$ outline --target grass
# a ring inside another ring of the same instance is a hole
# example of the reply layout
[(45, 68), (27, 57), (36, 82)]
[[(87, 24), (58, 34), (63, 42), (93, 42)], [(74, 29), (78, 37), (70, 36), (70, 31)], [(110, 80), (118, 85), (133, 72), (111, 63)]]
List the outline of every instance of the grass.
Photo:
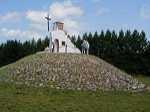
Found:
[(150, 110), (150, 93), (146, 92), (140, 93), (118, 92), (105, 92), (99, 91), (95, 92), (87, 91), (81, 91), (63, 90), (59, 90), (48, 88), (37, 88), (24, 86), (5, 83), (0, 83), (0, 112), (149, 112)]
[(135, 77), (135, 78), (141, 81), (145, 84), (149, 85), (150, 87), (150, 76), (146, 76), (140, 75), (138, 76)]
[(0, 108), (1, 112), (100, 112), (98, 111), (105, 112), (149, 112), (150, 108), (149, 103), (150, 105), (150, 94), (148, 93), (137, 93), (117, 92), (106, 92), (98, 91), (100, 92), (80, 91), (61, 90), (57, 90), (48, 88), (36, 88), (23, 86), (19, 86), (10, 84), (0, 84)]
[[(8, 83), (4, 83), (0, 80), (0, 112), (150, 112), (150, 93), (148, 92), (133, 93), (127, 92), (111, 91), (107, 92), (99, 91), (94, 92), (88, 91), (84, 91), (62, 90), (58, 90), (47, 87), (45, 88), (40, 88), (28, 87), (24, 85), (16, 85)], [(6, 78), (8, 78), (7, 69), (7, 65), (6, 67), (0, 68), (0, 79)], [(136, 78), (149, 85), (150, 85), (150, 77), (137, 76)]]
[(7, 81), (8, 78), (9, 80), (9, 77), (7, 73), (8, 69), (8, 66), (3, 66), (5, 67), (0, 68), (0, 83), (2, 79), (3, 80)]

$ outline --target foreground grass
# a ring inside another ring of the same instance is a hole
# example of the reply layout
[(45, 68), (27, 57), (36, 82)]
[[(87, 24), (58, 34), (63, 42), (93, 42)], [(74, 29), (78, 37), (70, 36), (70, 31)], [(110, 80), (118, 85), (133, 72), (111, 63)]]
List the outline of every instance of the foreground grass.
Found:
[(138, 75), (140, 76), (136, 76), (135, 78), (141, 81), (145, 84), (149, 86), (150, 86), (150, 76), (148, 76)]
[(49, 88), (37, 88), (22, 86), (17, 85), (0, 83), (0, 112), (149, 112), (150, 110), (150, 93), (144, 92), (146, 93), (138, 93), (118, 92), (106, 92), (98, 91), (100, 92), (81, 91), (61, 90), (57, 90)]
[[(79, 91), (63, 90), (59, 90), (48, 88), (37, 88), (24, 86), (5, 83), (2, 83), (1, 80), (0, 80), (0, 112), (150, 112), (150, 93), (146, 92), (137, 93), (121, 92), (105, 92), (99, 91), (95, 92), (87, 91)], [(9, 77), (7, 73), (7, 69), (8, 65), (6, 67), (0, 68), (0, 79), (1, 79), (5, 80)], [(135, 77), (148, 85), (150, 85), (150, 77), (146, 77), (140, 76), (139, 77)]]

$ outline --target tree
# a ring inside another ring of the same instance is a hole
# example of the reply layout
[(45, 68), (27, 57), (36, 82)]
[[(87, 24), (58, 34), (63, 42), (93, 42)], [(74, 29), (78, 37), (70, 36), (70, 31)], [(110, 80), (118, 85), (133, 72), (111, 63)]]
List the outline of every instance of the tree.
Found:
[[(81, 46), (83, 39), (86, 39), (90, 44), (90, 54), (94, 55), (103, 59), (117, 67), (131, 74), (140, 74), (149, 75), (150, 73), (150, 69), (149, 71), (150, 65), (150, 42), (147, 40), (146, 35), (144, 31), (138, 32), (139, 31), (135, 30), (132, 32), (129, 30), (126, 31), (120, 30), (118, 35), (114, 30), (112, 31), (108, 30), (105, 32), (102, 30), (100, 33), (96, 32), (92, 34), (91, 32), (83, 34), (83, 36), (78, 35), (78, 37), (73, 36), (69, 37), (74, 44), (81, 50)], [(3, 66), (13, 62), (25, 56), (35, 53), (39, 51), (43, 51), (48, 45), (49, 47), (49, 38), (47, 37), (44, 39), (38, 39), (37, 41), (33, 39), (29, 41), (22, 42), (15, 40), (8, 40), (6, 43), (0, 44), (0, 66)]]
[(112, 50), (111, 49), (111, 43), (112, 35), (110, 31), (111, 30), (107, 30), (105, 34), (104, 45), (104, 55), (105, 53), (108, 57), (111, 56), (112, 51), (111, 53)]
[[(84, 39), (87, 39), (90, 44), (90, 54), (97, 56), (104, 59), (105, 60), (121, 69), (131, 74), (150, 74), (150, 69), (149, 71), (150, 65), (150, 42), (147, 41), (145, 32), (143, 31), (140, 32), (140, 33), (136, 30), (135, 30), (132, 32), (129, 30), (126, 31), (120, 30), (118, 35), (113, 29), (112, 33), (110, 30), (105, 31), (107, 32), (101, 31), (100, 35), (98, 35), (98, 32), (95, 32), (93, 36), (91, 32), (89, 34), (85, 33), (83, 36)], [(81, 45), (80, 47), (82, 41), (81, 38), (78, 38), (76, 43), (78, 48), (82, 49), (81, 48)]]
[(125, 49), (124, 42), (124, 34), (123, 30), (121, 30), (119, 32), (118, 41), (118, 45), (117, 49), (118, 47), (118, 52), (123, 55), (124, 55), (124, 47)]
[(86, 32), (84, 35), (83, 33), (83, 40), (87, 40), (88, 36)]
[(81, 47), (82, 41), (80, 36), (78, 34), (78, 37), (75, 45), (76, 45), (78, 49), (79, 47), (80, 51), (82, 48)]
[(45, 39), (44, 38), (44, 43), (45, 47), (49, 46), (49, 42), (50, 40), (47, 35)]
[(74, 45), (76, 42), (76, 37), (74, 36), (71, 37), (71, 41)]
[(42, 46), (42, 42), (40, 38), (37, 40), (37, 49), (35, 50), (40, 51), (42, 51), (43, 47)]
[(139, 53), (143, 55), (148, 48), (149, 44), (147, 41), (145, 32), (143, 31), (142, 30), (139, 36), (139, 40), (138, 40), (140, 43), (139, 47), (138, 50), (139, 48)]

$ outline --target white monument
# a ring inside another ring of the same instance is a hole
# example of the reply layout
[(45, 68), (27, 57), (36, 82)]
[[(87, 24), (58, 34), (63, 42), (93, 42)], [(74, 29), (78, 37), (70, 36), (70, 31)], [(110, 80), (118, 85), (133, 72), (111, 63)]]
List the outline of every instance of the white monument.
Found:
[(51, 21), (51, 18), (49, 16), (48, 14), (48, 16), (44, 18), (47, 20), (48, 24), (48, 30), (50, 42), (49, 43), (49, 47), (48, 47), (44, 50), (47, 51), (55, 53), (81, 53), (79, 49), (71, 42), (70, 38), (68, 38), (68, 36), (67, 32), (64, 31), (64, 23), (57, 21), (53, 23), (53, 26), (51, 32), (49, 26), (49, 21)]
[(88, 42), (89, 41), (83, 40), (83, 41), (82, 45), (81, 43), (82, 51), (81, 50), (82, 54), (87, 54), (88, 56), (89, 52), (89, 48), (90, 46)]
[(52, 52), (57, 53), (57, 52), (62, 53), (81, 53), (79, 49), (75, 47), (75, 46), (68, 37), (67, 32), (64, 31), (64, 23), (60, 22), (56, 21), (58, 22), (53, 23), (53, 27), (51, 32), (52, 44)]

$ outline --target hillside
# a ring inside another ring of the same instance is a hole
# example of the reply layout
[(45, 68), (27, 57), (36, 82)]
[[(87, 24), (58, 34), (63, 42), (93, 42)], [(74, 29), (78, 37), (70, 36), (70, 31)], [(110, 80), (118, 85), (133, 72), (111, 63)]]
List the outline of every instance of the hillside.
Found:
[(83, 55), (77, 54), (54, 54), (44, 53), (40, 53), (38, 54), (32, 55), (24, 58), (14, 63), (3, 68), (1, 68), (0, 72), (3, 72), (3, 76), (1, 75), (0, 77), (1, 81), (7, 81), (18, 84), (24, 84), (28, 86), (32, 86), (37, 87), (41, 86), (43, 87), (48, 86), (52, 88), (62, 89), (81, 90), (125, 90), (123, 91), (130, 90), (137, 90), (137, 91), (145, 89), (145, 85), (138, 81), (139, 80), (134, 79), (129, 75), (111, 65), (104, 61), (96, 57), (92, 56)]

